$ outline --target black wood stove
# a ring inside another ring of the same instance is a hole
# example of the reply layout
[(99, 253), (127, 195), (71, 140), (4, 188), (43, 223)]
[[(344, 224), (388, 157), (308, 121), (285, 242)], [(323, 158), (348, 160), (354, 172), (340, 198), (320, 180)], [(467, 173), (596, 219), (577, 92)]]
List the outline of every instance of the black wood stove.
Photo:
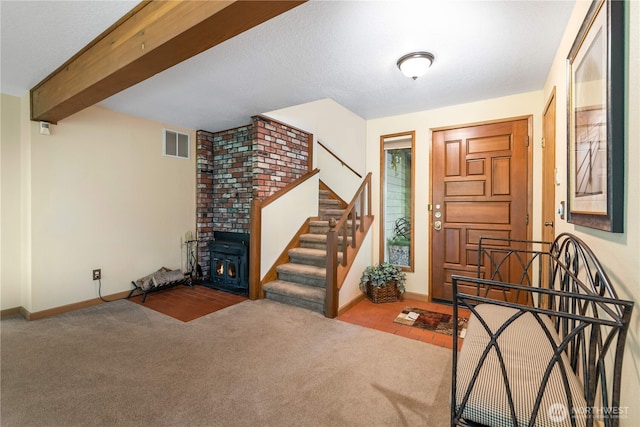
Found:
[(249, 275), (249, 233), (221, 232), (214, 231), (214, 240), (209, 243), (210, 258), (211, 262), (210, 271), (210, 281), (205, 285), (221, 290), (230, 292), (235, 294), (248, 295), (249, 285), (248, 275)]

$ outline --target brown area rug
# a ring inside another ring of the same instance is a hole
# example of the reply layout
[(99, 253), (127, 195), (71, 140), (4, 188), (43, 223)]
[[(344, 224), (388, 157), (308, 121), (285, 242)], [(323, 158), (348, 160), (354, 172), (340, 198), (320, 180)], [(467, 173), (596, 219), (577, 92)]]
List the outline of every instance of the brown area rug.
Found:
[(188, 322), (203, 316), (246, 300), (246, 297), (220, 291), (195, 284), (193, 288), (183, 285), (179, 285), (168, 289), (148, 293), (144, 304), (142, 301), (142, 294), (131, 297), (129, 300), (142, 306), (156, 311), (184, 322)]
[[(453, 335), (453, 324), (454, 320), (452, 315), (430, 311), (422, 309), (410, 307), (405, 307), (399, 315), (394, 320), (395, 323), (407, 325), (451, 336)], [(460, 317), (458, 325), (458, 337), (464, 338), (466, 331), (468, 319)]]

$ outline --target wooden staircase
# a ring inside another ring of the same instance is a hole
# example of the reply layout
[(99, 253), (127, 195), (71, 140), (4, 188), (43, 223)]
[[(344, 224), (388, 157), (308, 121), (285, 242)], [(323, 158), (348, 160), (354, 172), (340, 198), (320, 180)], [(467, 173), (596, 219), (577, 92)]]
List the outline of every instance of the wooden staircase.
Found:
[[(340, 219), (344, 213), (344, 202), (332, 196), (331, 191), (320, 189), (319, 196), (318, 219), (310, 219), (309, 224), (309, 232), (299, 235), (299, 245), (288, 251), (289, 261), (276, 267), (278, 279), (267, 283), (263, 287), (266, 298), (276, 301), (313, 310), (325, 314), (327, 248), (327, 234), (330, 229), (329, 222), (331, 218)], [(338, 263), (342, 261), (342, 253), (341, 248), (345, 238), (339, 237)], [(347, 238), (347, 243), (351, 244), (351, 238)]]
[(320, 180), (318, 216), (307, 219), (283, 252), (262, 279), (258, 278), (260, 262), (262, 208), (273, 202), (282, 195), (314, 176), (320, 171), (316, 169), (302, 177), (286, 188), (264, 200), (256, 198), (252, 199), (251, 254), (252, 264), (258, 268), (250, 268), (250, 299), (258, 299), (263, 297), (285, 303), (303, 307), (323, 313), (326, 317), (333, 318), (338, 314), (340, 290), (373, 222), (371, 195), (371, 171), (365, 177), (349, 203), (342, 201), (330, 191), (326, 191), (324, 184)]

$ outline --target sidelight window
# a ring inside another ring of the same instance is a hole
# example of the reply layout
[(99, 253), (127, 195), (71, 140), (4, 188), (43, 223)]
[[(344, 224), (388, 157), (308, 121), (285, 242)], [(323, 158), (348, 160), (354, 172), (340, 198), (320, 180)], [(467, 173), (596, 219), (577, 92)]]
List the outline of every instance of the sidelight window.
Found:
[(414, 183), (414, 170), (413, 163), (414, 155), (415, 131), (381, 136), (380, 141), (381, 175), (381, 187), (380, 258), (392, 264), (397, 265), (408, 271), (413, 271), (414, 236), (413, 229)]

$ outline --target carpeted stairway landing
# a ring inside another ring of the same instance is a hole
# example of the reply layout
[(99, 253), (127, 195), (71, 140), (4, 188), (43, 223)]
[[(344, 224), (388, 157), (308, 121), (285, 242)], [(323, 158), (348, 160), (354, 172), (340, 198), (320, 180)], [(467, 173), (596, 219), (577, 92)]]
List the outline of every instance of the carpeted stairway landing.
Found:
[(324, 317), (317, 313), (267, 300), (246, 301), (186, 323), (123, 300), (30, 322), (18, 317), (1, 320), (1, 426), (364, 426), (447, 426), (449, 418), (450, 350)]

